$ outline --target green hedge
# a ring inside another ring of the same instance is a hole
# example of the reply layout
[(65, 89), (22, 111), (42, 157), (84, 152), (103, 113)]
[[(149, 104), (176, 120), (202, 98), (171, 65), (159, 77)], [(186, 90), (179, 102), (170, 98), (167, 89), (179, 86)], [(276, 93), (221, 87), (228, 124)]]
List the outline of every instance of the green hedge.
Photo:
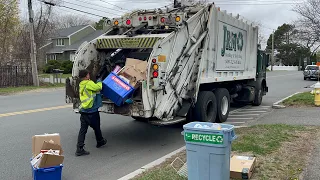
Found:
[(52, 73), (53, 71), (53, 69), (59, 69), (65, 71), (62, 73), (66, 74), (68, 74), (72, 73), (73, 62), (68, 60), (62, 61), (53, 60), (49, 60), (45, 66), (43, 71), (45, 72), (43, 73)]

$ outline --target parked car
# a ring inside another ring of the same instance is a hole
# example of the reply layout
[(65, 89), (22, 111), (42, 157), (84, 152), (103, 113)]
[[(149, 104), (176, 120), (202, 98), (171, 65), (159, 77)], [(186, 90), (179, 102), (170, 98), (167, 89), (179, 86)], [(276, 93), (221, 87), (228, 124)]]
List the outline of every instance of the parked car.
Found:
[(304, 76), (304, 80), (310, 79), (314, 79), (318, 78), (319, 72), (319, 67), (315, 65), (308, 65), (303, 72)]

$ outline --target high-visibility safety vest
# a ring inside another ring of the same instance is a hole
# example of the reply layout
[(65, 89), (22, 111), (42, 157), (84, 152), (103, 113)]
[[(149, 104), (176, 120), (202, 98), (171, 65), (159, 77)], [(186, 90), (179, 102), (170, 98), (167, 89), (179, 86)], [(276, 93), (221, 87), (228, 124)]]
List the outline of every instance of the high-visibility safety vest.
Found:
[(96, 94), (100, 93), (100, 92), (102, 89), (102, 83), (100, 82), (95, 83), (91, 80), (84, 80), (80, 82), (79, 87), (79, 92), (81, 104), (79, 109), (88, 109), (92, 108), (94, 104), (94, 100), (96, 96)]

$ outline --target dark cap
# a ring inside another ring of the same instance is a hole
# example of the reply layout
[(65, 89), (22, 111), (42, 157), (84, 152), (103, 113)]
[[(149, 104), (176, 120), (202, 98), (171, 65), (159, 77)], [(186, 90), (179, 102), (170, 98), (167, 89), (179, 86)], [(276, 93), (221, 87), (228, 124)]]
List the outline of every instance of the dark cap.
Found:
[(86, 70), (80, 70), (79, 73), (79, 78), (82, 79), (86, 77), (89, 73), (89, 71), (85, 69)]

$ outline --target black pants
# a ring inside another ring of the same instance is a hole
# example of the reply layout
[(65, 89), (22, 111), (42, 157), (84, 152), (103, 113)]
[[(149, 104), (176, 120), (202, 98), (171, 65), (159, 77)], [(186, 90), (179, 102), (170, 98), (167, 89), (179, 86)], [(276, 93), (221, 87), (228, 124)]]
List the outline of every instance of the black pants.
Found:
[(77, 146), (78, 148), (82, 148), (84, 147), (85, 137), (89, 126), (93, 129), (95, 134), (96, 140), (98, 142), (102, 141), (103, 139), (100, 127), (100, 116), (99, 112), (96, 112), (92, 113), (81, 113), (80, 122), (81, 120), (81, 126), (78, 137), (78, 141)]

